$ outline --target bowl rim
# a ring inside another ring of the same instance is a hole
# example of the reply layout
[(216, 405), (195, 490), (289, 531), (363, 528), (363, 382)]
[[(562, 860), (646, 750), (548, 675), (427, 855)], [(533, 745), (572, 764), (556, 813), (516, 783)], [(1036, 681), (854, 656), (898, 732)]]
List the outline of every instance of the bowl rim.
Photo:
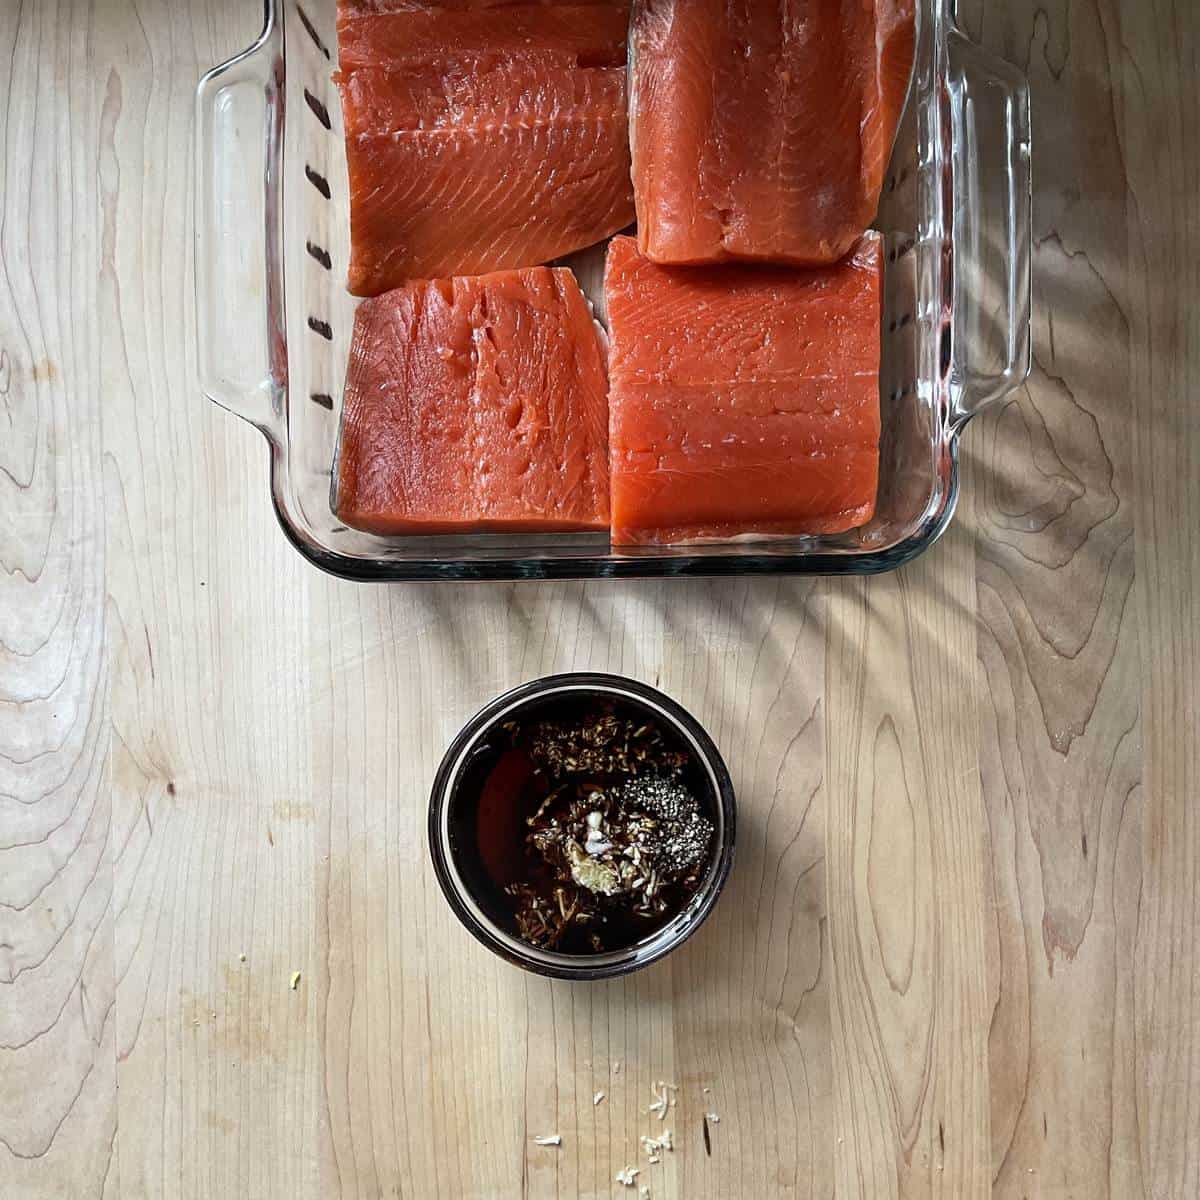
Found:
[[(626, 676), (596, 672), (572, 672), (544, 676), (522, 683), (494, 698), (466, 721), (445, 752), (430, 791), (427, 834), (430, 853), (440, 888), (454, 914), (474, 938), (502, 959), (537, 975), (570, 980), (600, 980), (624, 975), (658, 961), (688, 939), (712, 912), (730, 874), (736, 837), (736, 797), (728, 769), (715, 743), (700, 723), (682, 705), (658, 689)], [(681, 912), (649, 937), (628, 947), (595, 955), (572, 955), (542, 950), (524, 943), (491, 920), (473, 898), (454, 861), (449, 830), (449, 817), (454, 787), (473, 748), (502, 720), (531, 703), (557, 693), (607, 693), (646, 708), (671, 725), (688, 743), (708, 776), (717, 823), (717, 847), (702, 885)]]

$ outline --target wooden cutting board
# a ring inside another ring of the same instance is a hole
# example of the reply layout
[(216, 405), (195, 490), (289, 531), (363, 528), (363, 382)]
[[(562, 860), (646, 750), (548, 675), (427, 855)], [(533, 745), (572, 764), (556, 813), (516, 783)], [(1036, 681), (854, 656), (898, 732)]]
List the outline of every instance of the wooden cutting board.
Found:
[[(969, 432), (958, 523), (938, 549), (901, 574), (870, 581), (356, 588), (303, 566), (274, 525), (262, 442), (202, 401), (194, 384), (190, 205), (193, 87), (201, 71), (252, 40), (260, 6), (240, 0), (8, 0), (0, 12), (0, 550), (0, 1196), (31, 1197), (635, 1197), (954, 1197), (1193, 1197), (1200, 1192), (1200, 765), (1197, 736), (1200, 479), (1200, 97), (1190, 5), (1156, 0), (961, 2), (969, 32), (1030, 71), (1035, 96), (1036, 372), (1022, 397)], [(437, 892), (422, 840), (426, 791), (446, 740), (495, 691), (549, 670), (624, 671), (665, 688), (699, 715), (728, 755), (742, 803), (734, 880), (709, 925), (676, 956), (639, 976), (604, 986), (567, 986), (530, 978), (493, 960), (459, 928)], [(668, 1127), (676, 1147), (651, 1165), (638, 1140)], [(664, 1122), (648, 1111), (656, 1080), (679, 1085)], [(614, 1180), (627, 1165), (641, 1168), (632, 1190)]]

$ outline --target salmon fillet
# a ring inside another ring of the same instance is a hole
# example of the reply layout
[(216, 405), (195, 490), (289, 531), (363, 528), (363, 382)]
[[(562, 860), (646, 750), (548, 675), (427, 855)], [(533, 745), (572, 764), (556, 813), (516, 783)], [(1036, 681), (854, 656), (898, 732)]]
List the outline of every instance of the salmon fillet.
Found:
[(383, 535), (471, 532), (542, 532), (604, 529), (608, 526), (607, 385), (603, 346), (587, 302), (569, 270), (538, 267), (477, 277), (416, 282), (361, 304), (356, 313), (334, 474), (333, 507), (340, 520), (354, 528)]
[(612, 0), (338, 0), (337, 8), (339, 19), (347, 19), (357, 16), (377, 15), (404, 12), (421, 12), (433, 10), (472, 11), (502, 8), (545, 7), (574, 7), (609, 4)]
[(334, 76), (342, 95), (351, 204), (351, 254), (348, 288), (355, 295), (374, 296), (409, 279), (480, 273), (544, 262), (592, 245), (633, 222), (624, 60), (627, 14), (626, 3), (399, 8), (396, 0), (355, 0), (340, 7), (339, 30), (342, 69)]
[(880, 235), (869, 232), (837, 265), (811, 268), (728, 266), (713, 268), (663, 267), (642, 256), (634, 239), (620, 236), (609, 245), (605, 285), (610, 327), (610, 441), (613, 544), (632, 545), (729, 538), (746, 534), (791, 535), (837, 533), (865, 524), (873, 516), (878, 479), (880, 410), (878, 394), (882, 252)]
[(751, 260), (804, 264), (832, 262), (842, 257), (874, 219), (911, 72), (915, 30), (914, 0), (782, 0), (777, 4), (735, 4), (728, 0), (635, 0), (632, 22), (631, 139), (640, 250), (653, 261), (672, 264)]
[[(599, 112), (608, 110), (622, 118), (625, 108), (625, 72), (619, 68), (583, 68), (555, 65), (551, 59), (524, 56), (517, 60), (467, 68), (433, 67), (400, 71), (383, 68), (362, 68), (340, 78), (347, 137), (375, 136), (401, 140), (407, 135), (440, 131), (445, 138), (475, 131), (487, 132), (499, 113), (503, 127), (534, 127), (539, 121), (566, 126), (600, 122)], [(555, 107), (552, 118), (542, 116), (552, 100)]]
[(469, 9), (424, 7), (406, 10), (389, 9), (357, 15), (343, 7), (338, 18), (339, 62), (343, 71), (382, 65), (403, 68), (501, 59), (532, 52), (551, 53), (561, 62), (587, 66), (611, 66), (625, 63), (629, 4), (611, 2), (603, 4), (538, 5), (529, 3), (496, 8)]
[(339, 77), (347, 135), (352, 241), (349, 288), (356, 295), (375, 295), (412, 278), (431, 278), (541, 263), (590, 245), (633, 222), (623, 68), (554, 67), (524, 58), (479, 70), (424, 68), (401, 72), (372, 68)]

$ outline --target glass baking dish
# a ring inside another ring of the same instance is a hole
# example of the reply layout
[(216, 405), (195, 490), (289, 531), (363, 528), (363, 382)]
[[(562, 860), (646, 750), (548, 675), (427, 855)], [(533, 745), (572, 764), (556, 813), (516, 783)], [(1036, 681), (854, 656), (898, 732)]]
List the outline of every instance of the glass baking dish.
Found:
[[(975, 46), (956, 28), (952, 0), (920, 0), (913, 76), (876, 223), (887, 244), (881, 363), (882, 447), (877, 515), (866, 527), (843, 535), (613, 550), (604, 534), (381, 538), (340, 525), (330, 507), (330, 478), (355, 301), (344, 288), (349, 242), (349, 209), (340, 106), (330, 77), (336, 57), (335, 0), (266, 0), (263, 32), (252, 47), (204, 76), (197, 97), (196, 277), (199, 376), (206, 395), (259, 428), (269, 443), (272, 498), (281, 526), (297, 549), (320, 568), (358, 580), (507, 579), (792, 573), (867, 573), (894, 569), (928, 548), (949, 524), (958, 494), (957, 442), (970, 417), (1011, 393), (1027, 376), (1030, 352), (1030, 132), (1027, 82), (1017, 70)], [(567, 259), (603, 318), (602, 245)]]

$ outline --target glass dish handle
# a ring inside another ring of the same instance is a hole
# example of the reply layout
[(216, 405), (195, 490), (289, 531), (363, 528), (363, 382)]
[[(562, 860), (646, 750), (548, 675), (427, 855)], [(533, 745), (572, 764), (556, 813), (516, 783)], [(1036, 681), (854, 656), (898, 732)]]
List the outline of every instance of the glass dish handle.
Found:
[(1030, 108), (1028, 83), (1021, 71), (979, 47), (953, 28), (948, 35), (948, 81), (954, 166), (953, 228), (955, 263), (955, 286), (950, 386), (955, 415), (961, 422), (1009, 395), (1027, 379), (1031, 358), (1031, 217)]
[(286, 381), (286, 344), (282, 329), (282, 281), (278, 253), (278, 163), (283, 101), (283, 58), (271, 4), (263, 31), (253, 46), (205, 75), (197, 90), (195, 229), (197, 368), (201, 389), (213, 401), (275, 438), (281, 424), (282, 397)]

